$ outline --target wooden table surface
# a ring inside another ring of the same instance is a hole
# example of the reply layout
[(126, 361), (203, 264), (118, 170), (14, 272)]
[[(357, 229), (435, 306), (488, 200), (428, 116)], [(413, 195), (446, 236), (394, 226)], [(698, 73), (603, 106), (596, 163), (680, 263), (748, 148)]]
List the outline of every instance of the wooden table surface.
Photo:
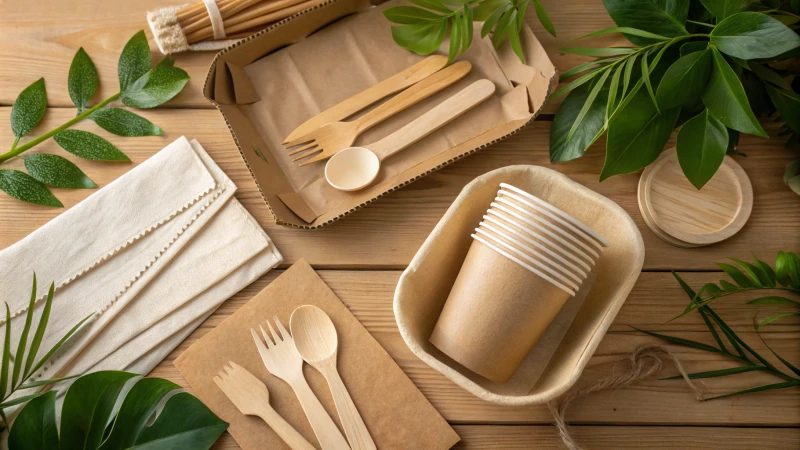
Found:
[[(122, 138), (107, 134), (88, 121), (76, 127), (97, 132), (117, 145), (138, 164), (182, 134), (198, 140), (239, 187), (237, 197), (270, 235), (286, 259), (282, 269), (305, 257), (462, 437), (461, 448), (562, 448), (546, 406), (500, 407), (476, 399), (415, 358), (399, 336), (392, 312), (392, 295), (399, 275), (463, 186), (478, 175), (505, 165), (526, 164), (550, 166), (619, 203), (638, 223), (646, 245), (645, 270), (578, 383), (584, 383), (625, 369), (624, 358), (641, 344), (657, 341), (631, 329), (637, 327), (704, 341), (710, 340), (702, 320), (696, 314), (665, 325), (686, 303), (686, 297), (668, 272), (677, 269), (693, 287), (722, 277), (715, 263), (729, 257), (748, 258), (751, 252), (771, 263), (778, 250), (800, 251), (800, 199), (781, 182), (785, 165), (795, 157), (779, 138), (763, 139), (743, 135), (740, 149), (750, 157), (738, 159), (753, 182), (755, 200), (751, 219), (739, 234), (722, 243), (698, 249), (678, 249), (660, 241), (644, 224), (636, 201), (637, 174), (616, 177), (599, 184), (603, 142), (599, 142), (584, 158), (567, 164), (551, 165), (548, 161), (549, 127), (558, 102), (550, 102), (539, 120), (512, 137), (429, 176), (324, 229), (305, 231), (276, 226), (237, 152), (221, 116), (200, 94), (212, 53), (179, 54), (176, 62), (193, 76), (185, 91), (164, 107), (140, 113), (165, 129), (164, 137)], [(682, 381), (651, 380), (621, 390), (598, 393), (573, 405), (568, 416), (579, 442), (590, 448), (798, 448), (800, 444), (800, 389), (788, 389), (698, 403)], [(76, 50), (81, 46), (92, 56), (101, 77), (100, 99), (117, 92), (116, 59), (127, 38), (145, 26), (145, 11), (186, 0), (99, 1), (0, 0), (0, 148), (8, 148), (13, 140), (8, 122), (11, 104), (24, 87), (44, 75), (50, 108), (34, 134), (53, 128), (76, 114), (66, 90), (67, 69)], [(613, 25), (600, 0), (544, 0), (560, 37), (547, 36), (530, 11), (527, 19), (561, 72), (584, 59), (558, 51), (572, 38)], [(8, 247), (64, 210), (24, 204), (0, 193), (0, 249)], [(225, 319), (282, 272), (276, 269), (229, 300), (150, 374), (187, 385), (171, 363), (185, 348)], [(745, 305), (746, 298), (736, 297), (719, 302), (716, 309), (747, 342), (768, 353), (751, 328), (756, 309)], [(800, 320), (784, 320), (765, 328), (761, 336), (789, 361), (800, 362)], [(751, 373), (698, 383), (709, 396), (773, 381), (770, 377)], [(690, 372), (729, 367), (733, 364), (702, 352), (670, 347)], [(134, 166), (80, 162), (80, 167), (102, 187)], [(55, 190), (68, 209), (92, 192)], [(71, 157), (50, 140), (34, 149)], [(238, 448), (227, 432), (213, 448)], [(623, 42), (610, 36), (588, 44), (600, 46)], [(775, 137), (778, 127), (765, 120), (766, 130)], [(21, 167), (21, 161), (11, 161), (10, 167)], [(663, 374), (676, 374), (671, 366)]]

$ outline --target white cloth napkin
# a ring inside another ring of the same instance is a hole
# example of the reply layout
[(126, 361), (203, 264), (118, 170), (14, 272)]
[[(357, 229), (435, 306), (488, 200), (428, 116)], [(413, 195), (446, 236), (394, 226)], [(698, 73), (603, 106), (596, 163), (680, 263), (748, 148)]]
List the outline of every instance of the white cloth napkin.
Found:
[(281, 262), (282, 258), (264, 231), (233, 196), (237, 188), (197, 142), (181, 137), (146, 161), (12, 246), (0, 253), (0, 299), (8, 303), (12, 312), (12, 348), (16, 348), (24, 323), (34, 270), (39, 281), (35, 314), (37, 324), (50, 281), (55, 281), (56, 291), (48, 326), (39, 354), (43, 354), (84, 317), (92, 315), (91, 319), (33, 379), (53, 378), (102, 370), (126, 370), (146, 374), (178, 345), (224, 301)]

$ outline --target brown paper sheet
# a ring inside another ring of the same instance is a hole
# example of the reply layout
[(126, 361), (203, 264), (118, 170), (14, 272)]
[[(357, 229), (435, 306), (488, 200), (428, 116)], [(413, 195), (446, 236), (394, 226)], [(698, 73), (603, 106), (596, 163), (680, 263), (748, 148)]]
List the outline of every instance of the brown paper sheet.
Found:
[[(325, 225), (371, 202), (385, 194), (507, 136), (531, 121), (542, 107), (549, 91), (555, 84), (556, 72), (543, 49), (527, 26), (523, 27), (522, 38), (527, 64), (522, 64), (507, 45), (495, 50), (489, 42), (481, 40), (477, 29), (475, 42), (461, 58), (473, 63), (472, 73), (453, 85), (364, 133), (356, 140), (355, 145), (364, 145), (386, 136), (479, 78), (487, 78), (495, 83), (497, 91), (494, 97), (440, 130), (384, 162), (377, 181), (367, 188), (356, 192), (340, 192), (329, 186), (324, 179), (324, 161), (301, 168), (287, 156), (282, 141), (294, 128), (325, 109), (410, 66), (424, 58), (399, 47), (391, 37), (391, 24), (382, 14), (384, 8), (404, 3), (396, 0), (371, 8), (368, 0), (333, 0), (265, 31), (219, 54), (211, 68), (204, 92), (225, 116), (241, 153), (278, 223), (312, 228)], [(448, 43), (444, 42), (438, 53), (446, 53)], [(253, 148), (258, 148), (264, 158), (260, 158)]]
[[(230, 317), (194, 344), (176, 359), (175, 365), (203, 402), (216, 414), (231, 425), (228, 430), (244, 450), (289, 448), (261, 419), (242, 415), (213, 382), (212, 378), (229, 361), (234, 361), (252, 373), (265, 383), (269, 391), (271, 405), (310, 442), (317, 443), (313, 432), (291, 388), (285, 383), (267, 372), (254, 345), (249, 329), (276, 315), (287, 327), (291, 313), (296, 307), (306, 304), (316, 305), (328, 314), (336, 327), (339, 339), (338, 370), (379, 449), (446, 449), (458, 442), (459, 437), (379, 344), (348, 310), (305, 261), (300, 260)], [(306, 364), (303, 369), (306, 379), (340, 429), (341, 425), (326, 382), (320, 373)]]

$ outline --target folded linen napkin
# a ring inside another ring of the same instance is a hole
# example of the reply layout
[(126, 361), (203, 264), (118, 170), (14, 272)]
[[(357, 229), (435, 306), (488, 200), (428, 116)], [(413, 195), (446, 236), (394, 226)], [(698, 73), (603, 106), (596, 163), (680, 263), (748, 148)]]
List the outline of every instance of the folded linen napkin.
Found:
[(19, 340), (30, 296), (31, 277), (35, 270), (39, 281), (35, 317), (39, 318), (50, 280), (55, 282), (56, 292), (46, 333), (42, 345), (42, 354), (84, 317), (93, 316), (32, 379), (53, 378), (99, 370), (126, 370), (146, 374), (164, 358), (224, 301), (281, 262), (282, 258), (264, 231), (233, 196), (237, 188), (197, 142), (181, 137), (146, 161), (12, 246), (0, 253), (0, 300), (7, 302), (12, 312), (12, 349)]

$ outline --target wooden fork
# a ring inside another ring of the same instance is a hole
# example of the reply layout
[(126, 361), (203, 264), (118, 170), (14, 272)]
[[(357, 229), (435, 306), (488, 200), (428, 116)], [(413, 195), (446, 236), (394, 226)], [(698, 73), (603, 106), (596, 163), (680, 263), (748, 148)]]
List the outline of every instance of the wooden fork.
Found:
[(306, 160), (299, 164), (303, 166), (327, 159), (340, 151), (353, 145), (356, 138), (362, 133), (388, 118), (451, 85), (468, 74), (471, 69), (471, 64), (466, 61), (460, 61), (425, 78), (384, 103), (355, 120), (348, 122), (331, 122), (317, 129), (286, 144), (289, 147), (301, 144), (305, 145), (289, 152), (289, 155), (298, 155), (292, 161)]
[(284, 381), (292, 387), (308, 419), (323, 450), (350, 450), (348, 443), (309, 386), (303, 374), (303, 360), (295, 348), (294, 342), (289, 332), (275, 316), (273, 318), (281, 334), (277, 334), (268, 320), (267, 323), (270, 333), (266, 332), (263, 327), (259, 325), (263, 338), (263, 342), (254, 329), (250, 330), (263, 362), (270, 373)]
[(286, 443), (292, 450), (316, 450), (313, 446), (276, 412), (269, 404), (269, 392), (266, 386), (257, 378), (244, 368), (231, 361), (213, 380), (243, 415), (257, 416), (266, 422)]

